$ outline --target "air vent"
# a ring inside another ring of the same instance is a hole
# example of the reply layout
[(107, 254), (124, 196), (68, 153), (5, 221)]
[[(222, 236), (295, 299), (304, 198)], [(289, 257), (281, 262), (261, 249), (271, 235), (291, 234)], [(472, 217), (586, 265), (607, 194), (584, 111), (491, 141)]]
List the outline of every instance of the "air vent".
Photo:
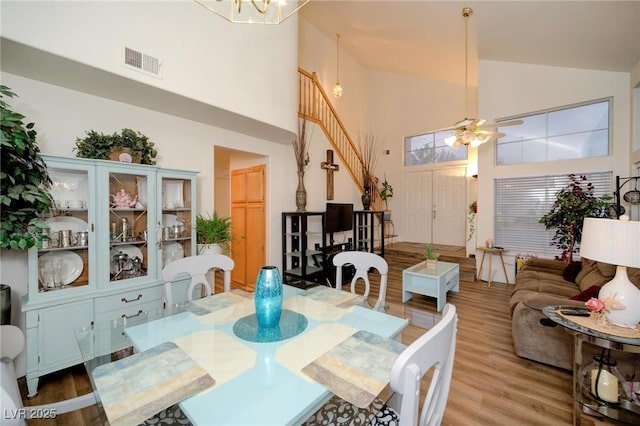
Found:
[(124, 47), (124, 65), (129, 68), (136, 70), (155, 77), (161, 78), (161, 63), (160, 59), (154, 57), (128, 47)]

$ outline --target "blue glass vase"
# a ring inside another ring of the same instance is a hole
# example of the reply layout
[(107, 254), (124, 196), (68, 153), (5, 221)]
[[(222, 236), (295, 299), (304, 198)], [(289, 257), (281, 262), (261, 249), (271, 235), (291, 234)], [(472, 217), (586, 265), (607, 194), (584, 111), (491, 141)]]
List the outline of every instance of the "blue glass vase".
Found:
[(255, 290), (255, 304), (256, 316), (259, 328), (270, 328), (278, 326), (282, 311), (283, 293), (282, 279), (276, 266), (266, 266), (261, 268), (258, 275)]

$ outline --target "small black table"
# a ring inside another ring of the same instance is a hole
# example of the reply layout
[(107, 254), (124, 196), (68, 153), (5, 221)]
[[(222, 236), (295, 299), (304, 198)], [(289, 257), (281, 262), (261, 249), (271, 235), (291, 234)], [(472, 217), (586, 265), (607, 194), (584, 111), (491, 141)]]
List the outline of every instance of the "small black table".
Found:
[[(583, 386), (581, 377), (582, 363), (582, 343), (586, 342), (603, 348), (632, 353), (640, 353), (640, 338), (629, 338), (603, 333), (569, 320), (558, 313), (564, 306), (548, 306), (543, 309), (544, 315), (552, 321), (564, 327), (574, 338), (573, 389), (574, 402), (573, 425), (579, 426), (581, 421), (581, 415), (584, 406), (594, 412), (609, 418), (633, 424), (640, 424), (640, 406), (627, 401), (622, 401), (619, 406), (603, 405), (591, 397), (589, 392), (583, 392)], [(567, 309), (574, 308), (567, 305)]]

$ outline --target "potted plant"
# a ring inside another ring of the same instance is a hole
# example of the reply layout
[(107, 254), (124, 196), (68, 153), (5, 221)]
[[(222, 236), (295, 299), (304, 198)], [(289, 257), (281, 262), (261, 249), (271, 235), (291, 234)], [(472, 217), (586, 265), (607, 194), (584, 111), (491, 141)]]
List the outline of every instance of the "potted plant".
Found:
[(0, 148), (1, 158), (0, 180), (1, 184), (0, 199), (1, 232), (0, 239), (2, 248), (22, 250), (34, 247), (42, 248), (42, 240), (48, 240), (48, 237), (41, 235), (46, 223), (39, 217), (41, 213), (50, 211), (53, 201), (50, 194), (51, 182), (46, 165), (40, 155), (33, 123), (23, 124), (24, 116), (10, 109), (3, 98), (16, 96), (7, 86), (0, 86), (1, 129), (2, 133)]
[(570, 263), (574, 252), (581, 239), (583, 225), (585, 217), (600, 217), (605, 209), (609, 207), (610, 194), (599, 197), (594, 195), (595, 188), (592, 183), (588, 182), (586, 176), (569, 174), (570, 183), (556, 194), (556, 200), (549, 212), (540, 218), (539, 223), (545, 225), (546, 229), (555, 229), (555, 233), (552, 239), (552, 244), (562, 251), (561, 256), (556, 256), (556, 259)]
[(364, 191), (362, 196), (363, 210), (369, 210), (372, 200), (372, 196), (373, 192), (372, 188), (375, 184), (374, 170), (381, 153), (378, 137), (374, 134), (370, 133), (366, 133), (360, 138), (359, 147), (362, 171), (362, 183)]
[(477, 201), (473, 201), (469, 206), (467, 219), (469, 227), (469, 234), (467, 240), (467, 242), (471, 240), (475, 232), (475, 226), (477, 211)]
[(393, 198), (393, 188), (387, 180), (385, 175), (385, 180), (381, 183), (380, 194), (380, 198), (384, 201), (385, 205), (385, 210), (383, 213), (383, 221), (391, 221), (391, 212), (388, 207), (388, 199)]
[(154, 147), (154, 143), (148, 139), (148, 137), (137, 131), (125, 128), (119, 133), (114, 133), (110, 135), (106, 135), (92, 130), (88, 131), (86, 137), (76, 139), (76, 146), (72, 149), (77, 152), (76, 156), (82, 158), (88, 158), (132, 162), (151, 165), (155, 165), (156, 161), (157, 151)]
[(219, 216), (215, 211), (212, 215), (205, 216), (198, 214), (196, 218), (196, 235), (198, 247), (198, 254), (212, 254), (229, 253), (230, 249), (230, 244), (232, 240), (231, 225), (231, 218)]
[(425, 244), (424, 247), (425, 251), (424, 256), (425, 254), (426, 268), (429, 269), (436, 269), (437, 267), (437, 260), (439, 256), (439, 254), (435, 252), (435, 250), (431, 244)]

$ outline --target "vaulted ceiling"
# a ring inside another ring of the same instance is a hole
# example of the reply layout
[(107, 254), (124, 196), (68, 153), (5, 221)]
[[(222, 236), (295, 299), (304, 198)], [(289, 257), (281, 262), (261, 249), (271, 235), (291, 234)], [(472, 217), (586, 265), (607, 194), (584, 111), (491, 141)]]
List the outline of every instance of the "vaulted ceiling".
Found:
[(459, 70), (464, 64), (464, 21), (461, 8), (468, 6), (475, 10), (469, 21), (469, 58), (517, 62), (566, 67), (628, 72), (640, 61), (640, 1), (420, 1), (335, 1), (313, 0), (300, 11), (302, 16), (330, 38), (341, 33), (340, 45), (368, 69), (410, 74), (438, 80), (458, 80), (465, 75)]

